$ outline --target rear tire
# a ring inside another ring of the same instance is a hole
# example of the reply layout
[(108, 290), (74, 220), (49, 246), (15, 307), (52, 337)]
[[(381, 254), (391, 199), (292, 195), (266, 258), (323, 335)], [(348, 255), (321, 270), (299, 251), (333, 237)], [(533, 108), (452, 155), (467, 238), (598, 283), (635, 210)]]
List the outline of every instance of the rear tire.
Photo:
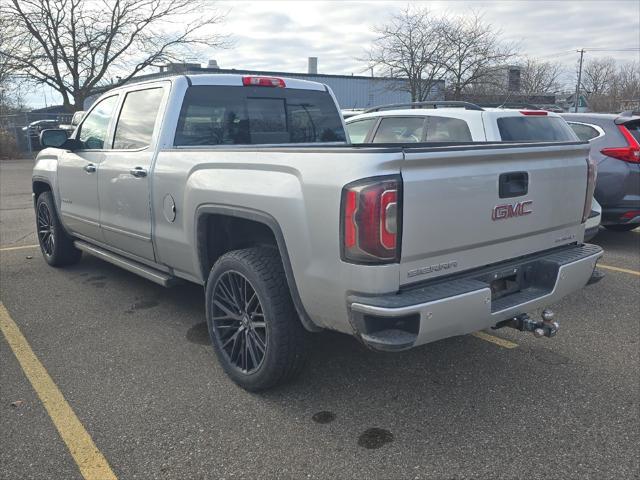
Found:
[(617, 224), (615, 225), (604, 225), (605, 228), (609, 230), (619, 232), (623, 232), (630, 231), (640, 226), (640, 224)]
[(73, 240), (66, 232), (60, 221), (56, 210), (52, 193), (49, 191), (45, 191), (38, 196), (36, 203), (36, 230), (39, 243), (42, 254), (45, 260), (50, 266), (57, 267), (68, 266), (76, 263), (81, 259), (82, 252), (73, 246)]
[(209, 274), (206, 290), (206, 316), (211, 341), (219, 361), (227, 375), (237, 384), (248, 391), (260, 391), (282, 384), (292, 379), (303, 369), (308, 354), (309, 334), (301, 324), (294, 307), (280, 257), (276, 249), (268, 247), (255, 247), (228, 252), (217, 260)]

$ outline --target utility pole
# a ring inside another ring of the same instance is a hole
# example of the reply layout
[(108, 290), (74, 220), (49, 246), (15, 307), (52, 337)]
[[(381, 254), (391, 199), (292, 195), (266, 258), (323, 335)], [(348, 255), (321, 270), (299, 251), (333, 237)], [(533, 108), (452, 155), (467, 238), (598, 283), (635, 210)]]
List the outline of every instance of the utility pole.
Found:
[(574, 113), (578, 113), (578, 107), (579, 103), (580, 93), (581, 78), (583, 62), (583, 57), (585, 52), (584, 48), (580, 48), (582, 49), (576, 51), (581, 54), (580, 55), (579, 67), (578, 78), (576, 88), (575, 100), (574, 105)]

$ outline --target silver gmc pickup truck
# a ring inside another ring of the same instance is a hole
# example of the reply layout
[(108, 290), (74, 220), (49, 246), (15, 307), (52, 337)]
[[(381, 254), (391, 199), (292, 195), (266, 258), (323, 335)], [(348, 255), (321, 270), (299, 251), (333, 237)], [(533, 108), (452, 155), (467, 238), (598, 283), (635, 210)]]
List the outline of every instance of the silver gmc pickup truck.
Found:
[(204, 285), (206, 291), (206, 316), (212, 343), (222, 367), (233, 380), (248, 390), (261, 390), (283, 382), (301, 370), (308, 348), (309, 333), (329, 329), (351, 334), (374, 350), (397, 351), (490, 327), (511, 327), (549, 337), (559, 328), (549, 310), (537, 321), (525, 313), (552, 303), (599, 278), (595, 266), (603, 250), (583, 242), (584, 223), (590, 211), (596, 172), (585, 143), (495, 143), (349, 144), (333, 94), (325, 85), (295, 79), (219, 74), (174, 77), (112, 89), (97, 100), (70, 138), (62, 130), (46, 130), (40, 135), (43, 146), (32, 174), (39, 243), (45, 260), (56, 268), (77, 262), (85, 251), (167, 287), (182, 280)]

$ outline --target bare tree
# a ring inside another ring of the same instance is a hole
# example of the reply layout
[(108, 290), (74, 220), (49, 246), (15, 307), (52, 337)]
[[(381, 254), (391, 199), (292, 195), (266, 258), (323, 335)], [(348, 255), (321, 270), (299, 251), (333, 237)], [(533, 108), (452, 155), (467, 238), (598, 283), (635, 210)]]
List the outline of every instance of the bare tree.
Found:
[(473, 85), (479, 85), (485, 83), (495, 83), (498, 77), (496, 70), (505, 66), (518, 53), (515, 45), (505, 42), (501, 38), (501, 32), (490, 24), (486, 23), (481, 15), (473, 12), (470, 16), (457, 17), (449, 20), (444, 31), (450, 50), (445, 66), (450, 89), (454, 99), (459, 101), (465, 89)]
[(584, 67), (582, 77), (582, 86), (588, 95), (602, 95), (608, 93), (614, 83), (616, 75), (616, 63), (614, 59), (610, 58), (596, 59), (589, 60)]
[(35, 82), (48, 85), (61, 94), (66, 109), (82, 109), (84, 100), (94, 88), (104, 83), (117, 72), (123, 83), (146, 68), (177, 59), (188, 48), (196, 45), (209, 46), (223, 46), (226, 38), (209, 30), (223, 20), (223, 15), (211, 8), (211, 4), (205, 0), (13, 0), (9, 3), (3, 1), (2, 17), (16, 28), (15, 43), (19, 46), (17, 50), (3, 49), (2, 54), (18, 65), (19, 69)]
[(376, 67), (383, 75), (399, 77), (406, 79), (406, 87), (401, 87), (410, 93), (412, 101), (423, 101), (428, 99), (430, 93), (444, 72), (444, 65), (448, 54), (446, 38), (443, 33), (443, 24), (442, 20), (432, 17), (426, 9), (416, 9), (408, 6), (403, 10), (392, 17), (389, 23), (381, 27), (376, 27), (375, 31), (378, 35), (369, 51), (367, 60), (370, 68)]
[(625, 63), (619, 66), (615, 77), (614, 88), (613, 88), (617, 102), (619, 105), (618, 109), (631, 109), (640, 111), (640, 63), (639, 61)]
[(526, 57), (522, 63), (522, 67), (520, 81), (520, 93), (528, 100), (537, 95), (541, 94), (558, 93), (562, 89), (560, 78), (563, 73), (563, 67), (560, 63), (547, 61), (542, 61), (534, 58)]
[[(0, 6), (0, 114), (4, 114), (10, 109), (19, 104), (19, 95), (18, 82), (15, 76), (18, 66), (12, 58), (17, 52), (20, 45), (15, 39), (15, 28), (3, 14), (3, 10)], [(4, 54), (5, 50), (8, 54)]]

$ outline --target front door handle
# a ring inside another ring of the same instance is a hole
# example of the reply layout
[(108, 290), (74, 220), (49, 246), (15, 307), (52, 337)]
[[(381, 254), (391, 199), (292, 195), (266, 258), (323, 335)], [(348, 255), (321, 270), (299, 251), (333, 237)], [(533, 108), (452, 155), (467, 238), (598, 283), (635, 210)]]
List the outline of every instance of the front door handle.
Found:
[(130, 170), (129, 173), (133, 176), (137, 178), (142, 178), (147, 176), (147, 171), (141, 167), (134, 167), (136, 168)]
[(95, 173), (96, 171), (96, 167), (94, 164), (90, 163), (83, 167), (84, 171), (88, 173)]

